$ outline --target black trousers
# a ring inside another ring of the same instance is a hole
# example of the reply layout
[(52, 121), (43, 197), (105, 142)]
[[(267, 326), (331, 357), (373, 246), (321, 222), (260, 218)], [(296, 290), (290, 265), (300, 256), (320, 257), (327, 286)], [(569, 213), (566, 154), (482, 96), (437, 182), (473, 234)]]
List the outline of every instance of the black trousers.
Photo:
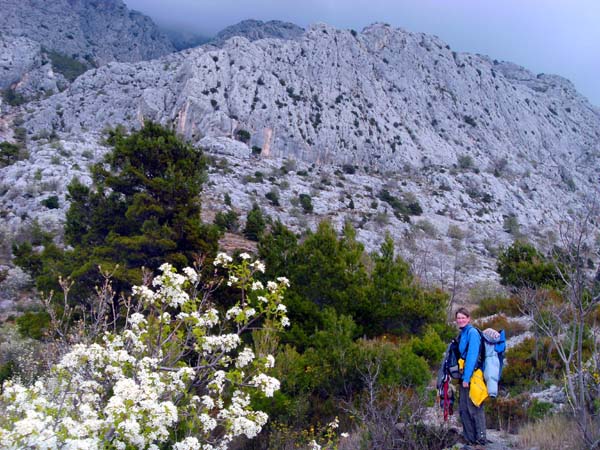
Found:
[(471, 443), (475, 443), (486, 444), (486, 431), (485, 414), (483, 404), (479, 407), (475, 406), (469, 397), (469, 388), (462, 387), (462, 381), (459, 388), (459, 412), (463, 428), (464, 438)]

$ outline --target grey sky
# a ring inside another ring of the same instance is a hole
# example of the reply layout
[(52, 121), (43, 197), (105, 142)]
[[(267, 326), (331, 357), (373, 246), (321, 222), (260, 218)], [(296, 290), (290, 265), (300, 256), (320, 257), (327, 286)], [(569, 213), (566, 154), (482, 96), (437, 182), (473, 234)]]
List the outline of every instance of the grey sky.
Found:
[(304, 27), (316, 22), (324, 22), (339, 28), (352, 28), (358, 30), (374, 22), (383, 22), (412, 31), (437, 35), (455, 50), (485, 54), (494, 59), (511, 61), (522, 65), (535, 73), (543, 72), (561, 75), (571, 80), (579, 91), (595, 105), (600, 107), (600, 0), (124, 0), (127, 5), (150, 16), (160, 25), (173, 26), (211, 36), (227, 26), (245, 19), (278, 20), (290, 21)]

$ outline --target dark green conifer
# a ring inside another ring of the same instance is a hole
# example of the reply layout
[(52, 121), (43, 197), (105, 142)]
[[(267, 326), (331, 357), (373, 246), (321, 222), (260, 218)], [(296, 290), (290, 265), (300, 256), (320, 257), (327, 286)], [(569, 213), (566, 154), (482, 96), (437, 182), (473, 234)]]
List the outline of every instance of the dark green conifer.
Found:
[(247, 215), (246, 225), (243, 232), (245, 237), (250, 240), (259, 241), (263, 234), (265, 230), (266, 226), (266, 222), (262, 211), (259, 206), (255, 203), (252, 208)]
[[(140, 266), (155, 270), (162, 262), (169, 262), (179, 267), (192, 264), (197, 256), (215, 254), (220, 231), (214, 226), (203, 224), (200, 217), (200, 191), (206, 176), (206, 162), (202, 152), (179, 139), (174, 132), (158, 124), (147, 122), (141, 130), (127, 135), (120, 129), (111, 131), (107, 141), (113, 148), (104, 161), (92, 167), (92, 186), (88, 187), (74, 179), (68, 188), (68, 198), (71, 204), (66, 216), (65, 242), (73, 248), (58, 257), (64, 264), (59, 274), (70, 276), (89, 291), (99, 279), (98, 265), (107, 270), (113, 270), (117, 287), (124, 288), (141, 281)], [(56, 264), (56, 260), (45, 260), (45, 266)], [(38, 286), (47, 289), (53, 286)]]

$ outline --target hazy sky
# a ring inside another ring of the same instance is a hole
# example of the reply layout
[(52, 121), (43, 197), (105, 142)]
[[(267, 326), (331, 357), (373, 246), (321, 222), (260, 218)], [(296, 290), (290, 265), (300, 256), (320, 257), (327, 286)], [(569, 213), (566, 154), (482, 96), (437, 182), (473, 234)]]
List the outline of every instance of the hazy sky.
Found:
[(303, 27), (316, 22), (324, 22), (339, 28), (350, 28), (358, 30), (374, 22), (383, 22), (411, 31), (435, 34), (450, 45), (453, 50), (485, 54), (494, 59), (511, 61), (522, 65), (535, 73), (543, 72), (561, 75), (571, 80), (579, 91), (595, 105), (600, 107), (600, 0), (124, 0), (129, 7), (149, 15), (160, 25), (172, 26), (211, 36), (225, 27), (246, 19), (271, 20), (275, 19), (293, 22)]

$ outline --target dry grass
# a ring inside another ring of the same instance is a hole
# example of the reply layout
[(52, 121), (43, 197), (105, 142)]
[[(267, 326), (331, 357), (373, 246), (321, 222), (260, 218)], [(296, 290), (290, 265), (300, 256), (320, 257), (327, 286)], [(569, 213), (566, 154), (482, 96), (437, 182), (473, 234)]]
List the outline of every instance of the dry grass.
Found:
[(546, 450), (579, 450), (585, 448), (584, 443), (578, 430), (577, 426), (573, 420), (567, 417), (560, 415), (553, 415), (534, 423), (527, 424), (520, 429), (519, 436), (519, 444), (521, 448), (528, 449), (534, 447)]

